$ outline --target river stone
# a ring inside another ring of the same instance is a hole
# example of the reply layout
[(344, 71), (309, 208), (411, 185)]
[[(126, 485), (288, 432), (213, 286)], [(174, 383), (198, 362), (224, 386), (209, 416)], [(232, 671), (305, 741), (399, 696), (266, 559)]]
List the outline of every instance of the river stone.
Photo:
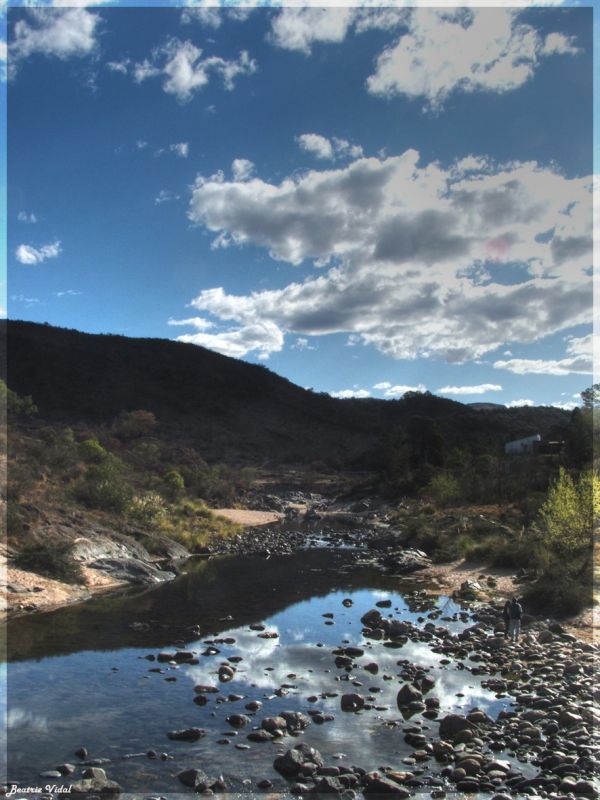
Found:
[(464, 730), (473, 730), (473, 724), (463, 716), (455, 714), (449, 714), (440, 721), (439, 731), (439, 735), (441, 739), (453, 738), (455, 735)]
[(192, 728), (172, 731), (167, 733), (167, 737), (172, 740), (179, 741), (196, 741), (206, 735), (206, 730), (195, 727)]
[(394, 781), (382, 776), (376, 772), (372, 772), (366, 774), (363, 778), (363, 792), (365, 796), (382, 794), (385, 795), (389, 794), (393, 795), (400, 800), (410, 797), (411, 792)]
[(599, 796), (599, 792), (591, 781), (579, 780), (575, 785), (573, 790), (576, 795), (582, 795), (595, 798)]
[(198, 785), (210, 786), (213, 781), (200, 769), (187, 769), (177, 774), (177, 778), (186, 786), (193, 788), (200, 786)]
[(331, 776), (325, 776), (320, 778), (320, 779), (313, 788), (309, 790), (309, 794), (332, 794), (339, 795), (346, 789), (338, 778)]
[(262, 729), (260, 730), (253, 731), (247, 735), (247, 740), (255, 742), (264, 742), (273, 740), (274, 736), (270, 731)]
[(293, 777), (299, 774), (305, 762), (304, 755), (296, 749), (292, 749), (287, 751), (284, 755), (278, 756), (274, 761), (273, 766), (275, 770), (285, 777)]
[(82, 776), (87, 779), (92, 779), (101, 781), (107, 778), (105, 770), (101, 768), (97, 767), (92, 767), (83, 771)]
[(360, 621), (365, 627), (370, 628), (375, 628), (381, 623), (382, 619), (381, 612), (376, 609), (371, 609), (362, 616)]
[(257, 700), (253, 700), (246, 704), (245, 707), (248, 710), (252, 712), (256, 712), (262, 708), (262, 702)]
[(283, 711), (279, 716), (283, 718), (288, 731), (291, 732), (301, 731), (307, 728), (310, 723), (310, 719), (301, 712), (295, 711)]
[(352, 712), (363, 709), (365, 705), (365, 700), (361, 695), (354, 693), (348, 693), (341, 696), (341, 710)]
[(89, 797), (95, 793), (102, 794), (120, 794), (122, 791), (121, 787), (114, 781), (106, 779), (101, 781), (92, 779), (85, 779), (71, 784), (70, 789), (72, 794), (85, 794)]
[(196, 685), (194, 688), (194, 692), (199, 694), (212, 693), (218, 693), (219, 691), (218, 687), (210, 685)]
[(286, 720), (281, 716), (276, 716), (272, 717), (267, 717), (263, 719), (261, 723), (261, 727), (268, 732), (272, 733), (286, 729)]
[(62, 773), (60, 771), (56, 770), (47, 770), (40, 773), (40, 777), (47, 778), (58, 778), (62, 777)]
[(232, 680), (235, 674), (235, 670), (231, 667), (227, 665), (221, 665), (218, 671), (218, 675), (219, 681), (224, 682), (228, 682)]
[(56, 767), (57, 771), (59, 771), (62, 776), (69, 775), (74, 773), (76, 769), (75, 765), (68, 763), (64, 763)]
[(243, 727), (251, 722), (251, 718), (246, 715), (242, 714), (233, 714), (227, 717), (227, 722), (233, 727), (239, 728)]
[(397, 695), (397, 704), (399, 709), (408, 705), (414, 701), (420, 702), (422, 699), (422, 693), (415, 687), (412, 684), (406, 683), (399, 691)]

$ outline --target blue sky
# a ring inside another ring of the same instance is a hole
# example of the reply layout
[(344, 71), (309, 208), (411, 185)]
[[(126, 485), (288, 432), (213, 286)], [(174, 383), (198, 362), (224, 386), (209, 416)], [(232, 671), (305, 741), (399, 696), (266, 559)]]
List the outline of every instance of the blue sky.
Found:
[(301, 385), (343, 396), (399, 397), (407, 389), (428, 390), (460, 401), (572, 405), (592, 379), (592, 9), (588, 7), (527, 7), (518, 8), (240, 8), (12, 7), (8, 13), (8, 232), (8, 316), (90, 331), (181, 339), (264, 365)]

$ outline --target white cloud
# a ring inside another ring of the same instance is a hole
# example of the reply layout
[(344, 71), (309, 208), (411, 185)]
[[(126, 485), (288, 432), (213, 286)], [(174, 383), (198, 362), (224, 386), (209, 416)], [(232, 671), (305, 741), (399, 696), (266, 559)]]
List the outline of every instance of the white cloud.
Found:
[(191, 343), (205, 347), (230, 357), (241, 358), (250, 353), (256, 353), (258, 358), (265, 360), (271, 353), (281, 351), (283, 347), (284, 337), (279, 328), (270, 321), (260, 321), (247, 325), (216, 333), (208, 333), (200, 332), (193, 334), (185, 334), (177, 337), (178, 341)]
[(247, 159), (241, 158), (235, 158), (232, 163), (232, 172), (234, 181), (244, 181), (249, 179), (254, 172), (255, 166), (253, 162)]
[[(121, 61), (115, 61), (107, 62), (106, 66), (110, 71), (119, 73), (125, 75), (127, 74), (131, 63), (129, 59), (125, 59)], [(146, 145), (148, 144), (144, 143)]]
[(461, 386), (448, 386), (442, 387), (437, 390), (439, 394), (452, 395), (476, 395), (485, 394), (489, 392), (502, 391), (502, 386), (497, 384), (479, 384), (481, 385)]
[(304, 337), (298, 337), (295, 342), (295, 343), (291, 345), (291, 349), (299, 350), (304, 351), (302, 350), (309, 351), (313, 351), (317, 349), (315, 346), (310, 344), (308, 339)]
[(509, 402), (505, 404), (507, 408), (524, 407), (524, 406), (531, 407), (535, 405), (534, 401), (527, 399), (520, 399), (514, 400)]
[(9, 49), (13, 74), (20, 62), (33, 54), (37, 53), (62, 59), (85, 56), (93, 52), (97, 43), (96, 37), (100, 19), (98, 15), (90, 12), (83, 8), (66, 8), (62, 9), (46, 8), (29, 8), (27, 19), (20, 19), (14, 24), (13, 37)]
[(339, 43), (344, 40), (354, 19), (355, 13), (353, 9), (347, 8), (284, 8), (272, 19), (270, 37), (272, 43), (281, 48), (300, 51), (307, 55), (310, 54), (312, 45), (316, 42), (323, 43)]
[(591, 358), (587, 356), (568, 358), (556, 360), (532, 359), (513, 359), (505, 361), (501, 360), (494, 362), (493, 366), (498, 369), (505, 369), (516, 374), (543, 374), (561, 376), (572, 374), (591, 374), (593, 371)]
[(551, 403), (551, 406), (557, 408), (567, 411), (571, 411), (576, 408), (580, 408), (582, 403), (572, 402), (562, 402), (558, 401)]
[(181, 19), (182, 24), (187, 24), (198, 23), (206, 27), (218, 29), (224, 20), (230, 20), (240, 22), (245, 21), (256, 7), (256, 5), (246, 5), (242, 3), (235, 6), (230, 6), (216, 5), (210, 0), (206, 3), (202, 2), (193, 2), (191, 1), (183, 4), (187, 6), (182, 12)]
[(148, 142), (144, 140), (137, 140), (136, 143), (136, 147), (138, 150), (142, 150), (147, 148), (148, 146)]
[(52, 243), (44, 245), (38, 249), (30, 245), (22, 244), (18, 246), (15, 252), (15, 257), (21, 264), (28, 265), (37, 265), (48, 259), (57, 257), (62, 251), (61, 244), (58, 240)]
[(38, 222), (36, 215), (33, 213), (29, 213), (24, 211), (20, 211), (17, 215), (18, 221), (23, 223), (34, 224)]
[(353, 145), (347, 140), (334, 137), (331, 140), (319, 134), (311, 133), (307, 133), (296, 136), (296, 140), (302, 150), (313, 155), (318, 159), (323, 160), (334, 160), (344, 158), (349, 158), (353, 159), (362, 157), (363, 153), (362, 147), (358, 145)]
[(151, 58), (135, 64), (133, 68), (134, 80), (139, 83), (145, 80), (159, 76), (163, 78), (163, 90), (168, 94), (172, 94), (182, 103), (188, 102), (196, 92), (204, 88), (209, 82), (213, 74), (219, 76), (227, 90), (233, 90), (237, 77), (254, 74), (257, 68), (256, 62), (243, 50), (237, 60), (227, 60), (217, 56), (202, 57), (203, 51), (188, 40), (184, 41), (171, 37), (164, 45), (153, 50)]
[(422, 384), (416, 385), (393, 385), (387, 386), (384, 392), (384, 397), (393, 399), (402, 397), (405, 394), (409, 392), (418, 392), (422, 393), (427, 391), (426, 386)]
[(180, 199), (180, 195), (177, 194), (169, 190), (163, 190), (160, 190), (154, 201), (154, 205), (160, 205), (168, 202), (175, 201)]
[(213, 325), (210, 321), (200, 317), (189, 318), (180, 320), (172, 319), (172, 318), (168, 320), (168, 325), (173, 326), (190, 326), (199, 331), (204, 331), (213, 327)]
[(404, 95), (410, 98), (424, 98), (430, 107), (439, 108), (451, 93), (457, 91), (469, 93), (475, 91), (506, 92), (520, 87), (532, 77), (542, 58), (554, 54), (571, 54), (577, 51), (570, 40), (559, 34), (552, 34), (544, 39), (532, 26), (519, 21), (517, 12), (512, 8), (432, 9), (415, 9), (410, 18), (408, 29), (393, 46), (387, 48), (378, 56), (376, 72), (367, 79), (367, 88), (373, 94), (383, 96)]
[(297, 136), (296, 140), (301, 148), (306, 152), (313, 154), (316, 158), (323, 159), (333, 159), (334, 155), (333, 147), (329, 139), (318, 134), (308, 133)]
[[(214, 233), (214, 247), (252, 245), (265, 248), (273, 259), (298, 265), (307, 260), (327, 270), (276, 290), (254, 292), (246, 296), (227, 295), (220, 287), (203, 291), (191, 305), (222, 320), (245, 326), (259, 320), (275, 324), (282, 331), (302, 336), (347, 333), (349, 344), (369, 344), (395, 358), (441, 357), (453, 362), (475, 359), (508, 343), (527, 343), (591, 320), (591, 250), (585, 253), (573, 248), (557, 265), (552, 239), (539, 235), (568, 223), (573, 237), (584, 238), (591, 236), (591, 178), (569, 178), (534, 162), (499, 165), (483, 158), (481, 171), (455, 164), (445, 168), (438, 163), (421, 164), (417, 151), (409, 150), (398, 156), (359, 159), (346, 166), (297, 174), (272, 183), (255, 176), (250, 180), (227, 180), (222, 172), (196, 179), (188, 212), (188, 219)], [(521, 264), (522, 276), (517, 284), (502, 279), (503, 263)], [(500, 276), (497, 283), (488, 269), (492, 242), (494, 271)]]
[(185, 142), (178, 143), (170, 144), (169, 149), (170, 151), (175, 153), (178, 157), (187, 158), (189, 153), (189, 143)]
[(383, 391), (384, 390), (391, 388), (392, 384), (388, 381), (384, 381), (376, 384), (373, 387), (374, 389)]
[(370, 397), (370, 391), (363, 389), (344, 389), (346, 390), (335, 391), (329, 392), (330, 396), (339, 399), (364, 399)]
[(66, 289), (68, 290), (57, 291), (53, 293), (56, 297), (60, 298), (65, 297), (71, 297), (78, 296), (82, 295), (83, 292), (70, 289)]

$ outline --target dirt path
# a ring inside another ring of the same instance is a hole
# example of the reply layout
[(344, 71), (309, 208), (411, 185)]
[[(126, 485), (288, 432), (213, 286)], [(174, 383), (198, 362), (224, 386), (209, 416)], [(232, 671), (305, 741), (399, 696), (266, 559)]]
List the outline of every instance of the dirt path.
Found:
[(280, 521), (284, 516), (280, 513), (268, 511), (255, 511), (244, 509), (221, 508), (219, 509), (211, 509), (214, 514), (228, 519), (244, 526), (254, 526), (270, 524)]

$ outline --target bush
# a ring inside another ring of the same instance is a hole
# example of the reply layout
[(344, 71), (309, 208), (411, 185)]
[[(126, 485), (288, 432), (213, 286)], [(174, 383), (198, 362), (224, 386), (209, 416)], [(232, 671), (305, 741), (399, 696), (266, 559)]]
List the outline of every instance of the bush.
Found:
[(144, 410), (138, 410), (129, 412), (122, 412), (113, 424), (113, 431), (117, 437), (123, 440), (128, 440), (142, 437), (153, 432), (157, 425), (157, 420), (155, 416), (152, 412)]
[(591, 551), (593, 543), (593, 534), (594, 520), (598, 515), (598, 503), (600, 499), (600, 483), (598, 477), (590, 470), (583, 472), (576, 482), (562, 467), (559, 476), (550, 488), (546, 502), (542, 506), (539, 512), (545, 534), (545, 539), (550, 549), (563, 559), (570, 559)]
[(180, 473), (176, 469), (171, 469), (164, 475), (163, 482), (165, 494), (171, 499), (174, 500), (181, 496), (185, 490), (185, 484), (184, 479)]
[(77, 499), (92, 508), (120, 513), (124, 512), (132, 496), (132, 489), (123, 479), (121, 475), (123, 468), (122, 462), (114, 456), (108, 456), (102, 464), (93, 464), (88, 467), (84, 476), (75, 487), (75, 495)]
[(100, 445), (97, 439), (92, 438), (81, 442), (78, 446), (78, 452), (81, 459), (87, 463), (101, 463), (107, 459), (109, 455), (108, 451)]
[(523, 601), (526, 607), (532, 611), (561, 617), (575, 615), (593, 603), (593, 593), (591, 573), (585, 581), (566, 574), (560, 575), (544, 575), (525, 589)]
[(449, 472), (438, 472), (431, 480), (425, 489), (425, 493), (430, 496), (441, 505), (447, 505), (457, 500), (460, 496), (460, 489), (459, 484), (455, 477)]
[(14, 559), (15, 565), (20, 568), (31, 571), (44, 576), (70, 583), (80, 584), (84, 582), (83, 576), (80, 565), (71, 560), (72, 545), (67, 542), (50, 543), (45, 542), (40, 544), (36, 543), (25, 546)]
[(42, 428), (39, 433), (40, 438), (44, 446), (39, 449), (40, 459), (50, 466), (61, 469), (66, 469), (75, 465), (79, 457), (77, 445), (72, 428), (57, 428), (48, 426)]
[(134, 496), (127, 507), (127, 514), (130, 519), (140, 524), (147, 525), (156, 524), (165, 517), (166, 511), (163, 500), (159, 494), (153, 493), (147, 493), (142, 495)]

